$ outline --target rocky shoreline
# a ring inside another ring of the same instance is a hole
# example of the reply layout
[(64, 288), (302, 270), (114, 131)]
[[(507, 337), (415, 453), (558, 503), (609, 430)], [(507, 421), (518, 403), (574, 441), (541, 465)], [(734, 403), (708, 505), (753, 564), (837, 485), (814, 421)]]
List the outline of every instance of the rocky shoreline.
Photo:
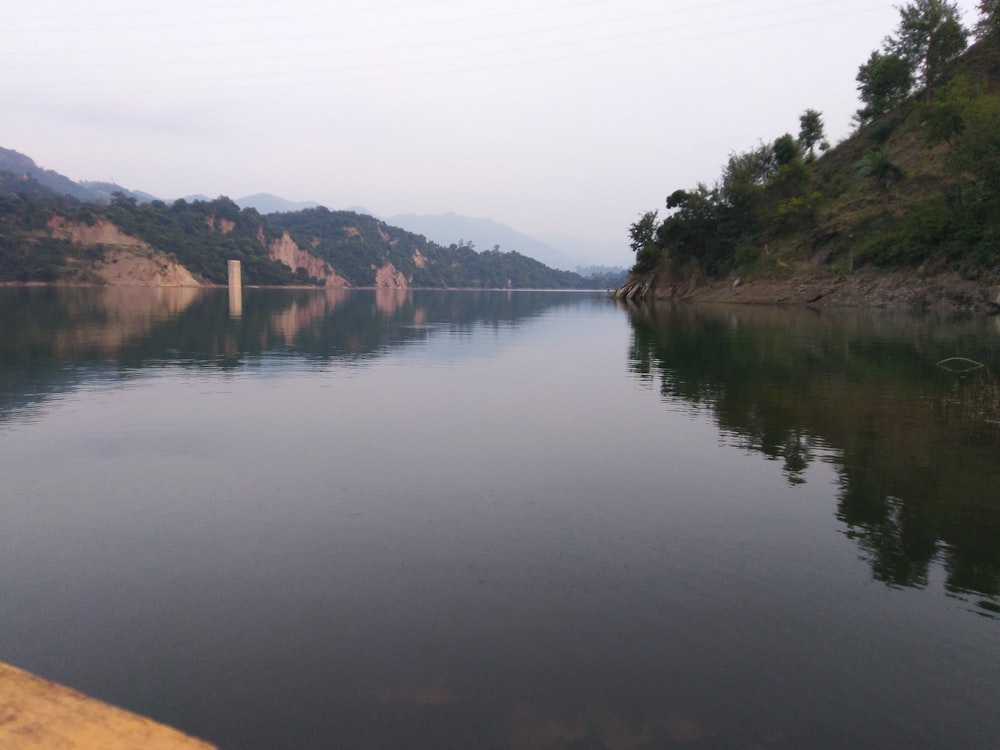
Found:
[(799, 305), (817, 307), (872, 307), (951, 312), (1000, 313), (1000, 280), (970, 280), (955, 273), (923, 274), (916, 272), (878, 272), (860, 271), (847, 275), (798, 271), (781, 277), (709, 280), (695, 276), (680, 280), (668, 274), (632, 278), (612, 293), (614, 298), (627, 302), (684, 301), (743, 304)]

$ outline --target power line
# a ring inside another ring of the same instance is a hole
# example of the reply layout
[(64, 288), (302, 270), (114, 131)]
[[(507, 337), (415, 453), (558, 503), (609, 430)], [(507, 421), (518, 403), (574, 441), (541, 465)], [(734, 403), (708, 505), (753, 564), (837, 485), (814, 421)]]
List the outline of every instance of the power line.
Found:
[[(245, 10), (248, 5), (275, 5), (274, 0), (234, 0), (230, 2), (208, 2), (187, 6), (165, 5), (161, 7), (152, 7), (147, 3), (140, 8), (136, 7), (103, 11), (91, 9), (79, 11), (62, 11), (46, 14), (21, 14), (0, 16), (0, 21), (12, 21), (34, 20), (50, 22), (54, 20), (73, 19), (85, 20), (97, 17), (124, 16), (147, 16), (153, 14), (174, 14), (195, 11), (201, 13), (208, 11), (231, 8)], [(362, 8), (339, 8), (332, 12), (345, 14), (399, 10), (403, 8), (424, 7), (454, 3), (463, 0), (425, 0), (421, 2), (407, 2), (378, 6), (369, 5)], [(606, 0), (584, 0), (584, 2), (600, 2)]]
[[(477, 43), (513, 38), (522, 38), (533, 35), (565, 32), (569, 30), (582, 30), (618, 24), (631, 23), (665, 15), (663, 10), (618, 18), (610, 20), (568, 23), (481, 35), (463, 36), (461, 41), (465, 43)], [(300, 59), (331, 55), (330, 49), (319, 52), (264, 56), (257, 53), (249, 57), (227, 58), (215, 57), (199, 61), (209, 63), (240, 62), (286, 59)], [(440, 40), (425, 40), (387, 46), (356, 48), (350, 50), (350, 54), (382, 53), (430, 47), (440, 47)], [(672, 24), (668, 27), (646, 28), (638, 31), (624, 32), (625, 36), (659, 33), (667, 29), (674, 30), (717, 23), (719, 19), (712, 18), (683, 24)], [(281, 37), (280, 41), (300, 40), (311, 38), (321, 38), (328, 39), (332, 36), (356, 35), (356, 29), (351, 31), (331, 34), (327, 31)], [(780, 12), (787, 12), (787, 7), (777, 10), (759, 11), (738, 16), (729, 16), (727, 20), (740, 20)], [(121, 67), (121, 62), (76, 63), (73, 68), (96, 68)], [(670, 13), (677, 13), (729, 5), (725, 0), (675, 10)], [(60, 63), (20, 65), (24, 69), (63, 69), (64, 65)], [(139, 60), (129, 63), (130, 67), (146, 67), (164, 65), (160, 60)], [(279, 39), (272, 37), (253, 40), (232, 40), (236, 45), (263, 44)], [(810, 4), (795, 6), (797, 9), (837, 4), (839, 0), (818, 0)], [(413, 30), (411, 26), (379, 28), (379, 33)], [(605, 34), (594, 39), (600, 40), (617, 38), (623, 34)], [(147, 45), (140, 48), (147, 54), (159, 48), (151, 48)], [(203, 45), (188, 45), (179, 48), (186, 49), (196, 48), (201, 49)], [(186, 59), (184, 63), (200, 62)], [(163, 47), (178, 48), (178, 44)], [(121, 52), (122, 48), (116, 46), (116, 51)]]
[[(319, 85), (331, 82), (328, 78), (316, 78), (330, 74), (361, 73), (360, 77), (339, 75), (335, 80), (342, 83), (371, 82), (383, 80), (476, 72), (529, 65), (563, 62), (578, 59), (659, 48), (669, 44), (682, 44), (738, 34), (750, 34), (772, 29), (820, 22), (834, 18), (880, 12), (885, 8), (869, 8), (861, 10), (846, 11), (755, 26), (715, 31), (711, 33), (676, 38), (662, 37), (654, 41), (602, 49), (592, 48), (552, 56), (545, 53), (573, 47), (619, 41), (639, 35), (656, 34), (704, 25), (700, 22), (678, 27), (662, 27), (608, 36), (489, 52), (480, 52), (400, 62), (373, 62), (297, 70), (275, 71), (256, 74), (249, 81), (247, 73), (204, 75), (154, 82), (144, 79), (113, 82), (114, 88), (139, 87), (144, 93), (205, 92), (216, 90), (209, 87), (191, 88), (200, 83), (225, 83), (227, 89), (257, 89)], [(389, 69), (410, 65), (404, 70), (379, 73), (379, 69)], [(437, 65), (437, 68), (416, 70), (413, 65)], [(770, 14), (766, 11), (745, 15), (742, 19)], [(38, 90), (38, 84), (23, 83), (21, 87)], [(464, 61), (472, 63), (455, 68), (451, 63)], [(512, 55), (536, 55), (529, 58), (511, 59)], [(811, 4), (815, 6), (833, 4), (825, 1)], [(82, 89), (75, 85), (71, 93), (79, 93)], [(489, 61), (501, 55), (508, 59)], [(158, 84), (174, 88), (157, 88)], [(100, 82), (87, 82), (96, 87)]]
[[(285, 12), (269, 16), (250, 16), (244, 13), (238, 16), (222, 18), (199, 18), (195, 20), (171, 23), (156, 23), (120, 26), (102, 26), (102, 30), (117, 32), (124, 31), (200, 28), (209, 25), (232, 25), (238, 23), (250, 23), (271, 22), (313, 18), (339, 18), (346, 15), (372, 14), (403, 9), (412, 10), (416, 8), (455, 3), (455, 0), (430, 0), (426, 2), (366, 7), (355, 9), (342, 8), (315, 10), (298, 13)], [(542, 10), (546, 11), (573, 10), (592, 5), (608, 5), (620, 7), (614, 0), (580, 0), (576, 2), (541, 8), (537, 7), (446, 19), (446, 23), (464, 23), (535, 14)], [(48, 33), (52, 31), (51, 23), (34, 28), (6, 29), (9, 33)], [(440, 21), (402, 27), (381, 27), (381, 30), (387, 30), (420, 28)], [(241, 3), (226, 4), (206, 7), (232, 7), (243, 11), (247, 8)], [(44, 19), (48, 21), (70, 19), (75, 16), (54, 15)], [(149, 12), (168, 12), (168, 8), (132, 12), (145, 15)], [(206, 6), (186, 9), (204, 14)], [(79, 19), (89, 19), (91, 14), (80, 14)], [(172, 15), (176, 15), (176, 9), (169, 9)], [(461, 8), (469, 8), (466, 3)]]
[[(399, 44), (372, 46), (342, 50), (334, 48), (316, 52), (263, 55), (256, 52), (247, 56), (215, 56), (198, 60), (187, 58), (179, 60), (144, 59), (128, 62), (130, 69), (199, 64), (213, 65), (281, 60), (304, 60), (320, 57), (327, 58), (341, 54), (363, 55), (368, 54), (390, 55), (399, 51), (441, 47), (442, 42), (436, 39)], [(682, 23), (653, 26), (564, 41), (530, 45), (511, 50), (485, 51), (449, 57), (459, 60), (477, 56), (488, 57), (500, 54), (517, 54), (564, 47), (625, 40), (652, 34), (664, 34), (690, 28), (719, 23), (719, 17)], [(458, 40), (466, 44), (488, 42), (513, 38), (522, 39), (535, 35), (601, 28), (646, 20), (664, 15), (663, 10), (607, 20), (572, 23), (520, 29), (516, 31), (465, 36)], [(728, 16), (725, 22), (742, 21), (758, 17), (835, 4), (839, 4), (837, 0), (819, 0), (807, 4)], [(73, 61), (73, 69), (122, 68), (122, 60), (110, 62)], [(40, 64), (17, 64), (18, 70), (66, 70), (65, 62)], [(328, 39), (340, 35), (323, 32), (298, 35), (287, 35), (279, 39), (283, 42), (313, 38)], [(681, 13), (690, 10), (727, 6), (728, 2), (717, 2), (677, 9), (673, 13)], [(237, 44), (267, 44), (280, 38), (265, 38), (254, 40), (232, 40)], [(145, 45), (140, 49), (147, 55), (152, 55), (158, 48)], [(185, 45), (175, 48), (186, 49), (203, 49), (205, 45)], [(408, 26), (382, 30), (411, 30)], [(116, 55), (128, 50), (120, 47), (115, 47)], [(417, 59), (409, 61), (418, 64), (428, 61)], [(217, 40), (212, 43), (213, 48), (219, 46)], [(373, 66), (380, 66), (385, 64), (368, 63)]]
[[(264, 44), (276, 41), (296, 41), (313, 38), (327, 38), (341, 36), (355, 37), (359, 34), (374, 33), (410, 32), (428, 28), (466, 24), (475, 25), (507, 18), (538, 15), (555, 11), (574, 10), (589, 6), (609, 6), (614, 10), (621, 10), (623, 3), (612, 0), (581, 0), (583, 1), (539, 8), (508, 10), (496, 13), (440, 18), (419, 23), (391, 24), (383, 23), (367, 28), (345, 23), (307, 33), (235, 39), (212, 39), (212, 46), (229, 45)], [(657, 10), (580, 23), (561, 23), (552, 30), (583, 26), (597, 26), (639, 21), (660, 16), (679, 16), (690, 12), (732, 6), (732, 0), (718, 0), (714, 2), (695, 3), (680, 7), (667, 7), (659, 6)], [(239, 21), (254, 22), (287, 20), (296, 16), (285, 14), (268, 18), (252, 17), (211, 21), (204, 19), (168, 25), (158, 24), (139, 27), (102, 27), (100, 31), (113, 32), (140, 29), (154, 30), (200, 28), (209, 23), (232, 24)], [(785, 13), (819, 6), (837, 4), (836, 0), (818, 0), (810, 3), (801, 3), (784, 7), (729, 16), (729, 18), (740, 18), (773, 13)], [(115, 52), (140, 51), (147, 53), (161, 49), (189, 49), (199, 47), (197, 43), (143, 45), (129, 46), (116, 43)], [(36, 47), (26, 53), (37, 55), (47, 55), (51, 52)], [(308, 15), (335, 15), (345, 11), (326, 11), (314, 12)], [(531, 32), (531, 26), (527, 25), (521, 29), (522, 33)], [(51, 26), (36, 30), (48, 33), (52, 31)], [(0, 33), (10, 33), (11, 29), (0, 29)], [(892, 8), (890, 4), (881, 4), (881, 8)], [(438, 4), (433, 1), (417, 5)], [(73, 51), (62, 47), (61, 52)], [(365, 8), (364, 12), (374, 11), (370, 8)]]

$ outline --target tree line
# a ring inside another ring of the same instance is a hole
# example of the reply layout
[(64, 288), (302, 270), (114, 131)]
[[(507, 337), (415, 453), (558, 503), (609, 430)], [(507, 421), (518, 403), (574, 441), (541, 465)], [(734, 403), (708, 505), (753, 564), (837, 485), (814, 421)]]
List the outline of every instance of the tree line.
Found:
[(88, 263), (102, 260), (106, 248), (99, 245), (83, 247), (53, 236), (49, 225), (54, 216), (90, 225), (102, 220), (110, 221), (124, 232), (142, 240), (209, 283), (225, 284), (228, 259), (241, 260), (244, 283), (255, 285), (305, 285), (322, 283), (303, 268), (292, 269), (269, 256), (269, 245), (287, 231), (298, 245), (323, 260), (352, 287), (375, 286), (377, 270), (390, 263), (410, 286), (436, 288), (533, 288), (566, 289), (600, 288), (601, 281), (550, 268), (527, 256), (497, 248), (480, 253), (469, 243), (461, 242), (444, 247), (370, 216), (320, 207), (296, 212), (262, 215), (252, 208), (241, 208), (226, 196), (209, 201), (180, 199), (170, 204), (157, 200), (143, 202), (118, 191), (107, 205), (84, 203), (35, 182), (0, 171), (0, 281), (100, 281), (96, 275), (87, 276)]
[(797, 260), (839, 264), (847, 272), (859, 265), (912, 266), (928, 262), (972, 274), (1000, 272), (1000, 98), (1000, 24), (997, 0), (982, 0), (974, 30), (963, 26), (957, 5), (941, 0), (916, 0), (900, 7), (897, 27), (858, 69), (856, 80), (861, 105), (855, 116), (855, 130), (845, 142), (830, 150), (821, 112), (807, 108), (800, 117), (797, 134), (787, 133), (745, 152), (731, 153), (716, 182), (672, 191), (666, 198), (664, 216), (657, 210), (644, 212), (629, 228), (630, 245), (635, 255), (633, 274), (647, 274), (666, 267), (720, 277), (735, 272), (775, 272)]

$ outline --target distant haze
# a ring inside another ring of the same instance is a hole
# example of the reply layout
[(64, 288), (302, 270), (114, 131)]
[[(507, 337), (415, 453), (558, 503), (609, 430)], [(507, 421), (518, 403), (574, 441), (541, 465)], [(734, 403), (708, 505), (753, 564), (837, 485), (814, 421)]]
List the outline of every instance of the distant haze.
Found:
[(292, 201), (267, 193), (260, 193), (252, 195), (236, 198), (235, 202), (242, 208), (253, 208), (262, 214), (296, 211), (317, 206), (317, 202), (309, 201)]
[(498, 222), (488, 219), (478, 219), (449, 213), (441, 215), (422, 215), (404, 214), (385, 217), (387, 223), (423, 235), (432, 241), (445, 246), (462, 241), (473, 244), (478, 251), (490, 250), (497, 245), (501, 251), (515, 251), (536, 259), (553, 268), (572, 270), (586, 263), (584, 256), (575, 256), (562, 252), (550, 245), (516, 231)]
[[(441, 246), (464, 244), (483, 250), (499, 249), (505, 252), (515, 251), (540, 261), (552, 268), (570, 270), (601, 264), (587, 255), (588, 248), (594, 258), (600, 257), (586, 243), (568, 238), (557, 238), (555, 244), (561, 244), (568, 252), (562, 252), (551, 244), (532, 238), (494, 220), (472, 218), (451, 213), (440, 215), (401, 215), (382, 219), (363, 207), (353, 206), (345, 210), (372, 217), (423, 236)], [(12, 175), (15, 182), (28, 177), (35, 180), (41, 187), (86, 202), (111, 203), (116, 193), (122, 193), (139, 202), (149, 202), (163, 199), (142, 191), (130, 190), (116, 183), (88, 181), (75, 182), (57, 171), (41, 168), (28, 156), (0, 146), (0, 175)], [(255, 210), (263, 215), (296, 212), (319, 207), (315, 201), (293, 201), (268, 193), (259, 193), (234, 199), (238, 206)], [(182, 197), (187, 202), (212, 200), (208, 196), (195, 194)]]
[[(703, 2), (651, 0), (483, 0), (474, 4), (442, 0), (263, 0), (190, 2), (99, 0), (84, 4), (39, 0), (8, 4), (0, 14), (0, 94), (5, 104), (0, 143), (75, 179), (114, 183), (169, 199), (190, 194), (248, 196), (266, 192), (296, 202), (315, 201), (334, 209), (363, 204), (380, 216), (411, 214), (489, 217), (530, 237), (562, 236), (593, 247), (592, 261), (625, 266), (631, 261), (626, 229), (643, 210), (663, 207), (664, 197), (676, 188), (714, 181), (729, 153), (798, 129), (798, 115), (807, 108), (821, 110), (832, 142), (847, 136), (856, 107), (856, 69), (896, 26), (899, 12), (890, 3), (850, 0), (792, 3), (771, 0)], [(975, 0), (960, 1), (968, 25), (975, 21)]]

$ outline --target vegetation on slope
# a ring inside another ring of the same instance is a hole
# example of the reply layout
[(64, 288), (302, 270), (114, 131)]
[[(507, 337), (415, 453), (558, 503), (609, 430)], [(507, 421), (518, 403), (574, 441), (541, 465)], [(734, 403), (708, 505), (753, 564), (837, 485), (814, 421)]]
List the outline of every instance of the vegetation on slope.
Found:
[(15, 193), (0, 193), (0, 281), (54, 281), (62, 279), (88, 280), (73, 275), (72, 262), (101, 261), (106, 248), (101, 245), (81, 246), (68, 240), (52, 236), (52, 221), (59, 220), (93, 226), (100, 221), (110, 222), (126, 234), (142, 240), (209, 283), (225, 283), (227, 279), (227, 259), (242, 260), (244, 278), (247, 283), (276, 285), (311, 282), (310, 278), (270, 259), (266, 244), (271, 234), (262, 218), (252, 209), (243, 211), (226, 197), (208, 202), (176, 201), (171, 207), (160, 201), (141, 204), (131, 197), (116, 193), (110, 205), (80, 203), (69, 197), (44, 191), (30, 192), (21, 190)]
[(557, 289), (588, 288), (596, 285), (576, 274), (552, 269), (537, 261), (515, 252), (486, 251), (478, 253), (470, 242), (441, 247), (423, 237), (389, 225), (371, 216), (347, 211), (331, 211), (322, 206), (295, 212), (272, 214), (266, 217), (271, 226), (289, 233), (295, 242), (329, 263), (355, 286), (375, 286), (377, 270), (389, 264), (406, 278), (410, 286), (442, 288), (544, 288)]
[(12, 173), (0, 171), (0, 281), (25, 281), (48, 282), (56, 280), (65, 266), (67, 258), (77, 252), (100, 256), (100, 248), (75, 249), (69, 242), (51, 237), (44, 229), (55, 211), (66, 206), (72, 200), (58, 195), (28, 176), (18, 177)]
[[(998, 427), (994, 383), (987, 373), (1000, 362), (996, 348), (983, 329), (993, 324), (973, 318), (942, 327), (940, 319), (885, 315), (873, 327), (871, 316), (776, 313), (765, 308), (721, 309), (706, 306), (675, 308), (642, 306), (629, 309), (633, 333), (629, 354), (630, 369), (672, 403), (684, 402), (712, 417), (727, 441), (781, 463), (789, 484), (807, 483), (813, 463), (825, 462), (838, 473), (837, 516), (871, 567), (874, 579), (896, 587), (940, 585), (942, 578), (947, 595), (968, 601), (981, 614), (996, 618), (1000, 604), (1000, 507), (990, 502), (1000, 471), (996, 458)], [(989, 365), (962, 377), (932, 363), (951, 357), (957, 348)], [(943, 576), (934, 575), (934, 565), (941, 565)]]
[(860, 66), (857, 79), (861, 101), (855, 133), (834, 149), (826, 150), (821, 113), (807, 109), (800, 118), (798, 137), (788, 133), (746, 152), (731, 154), (715, 184), (675, 190), (666, 198), (666, 218), (648, 210), (630, 228), (631, 246), (637, 257), (632, 274), (642, 276), (664, 271), (721, 278), (731, 274), (780, 275), (797, 266), (828, 267), (845, 274), (861, 266), (939, 271), (957, 270), (969, 277), (1000, 275), (1000, 25), (997, 0), (983, 0), (973, 46), (965, 47), (970, 34), (961, 24), (957, 7), (943, 0), (916, 0), (902, 7), (896, 32)]
[(245, 284), (278, 285), (322, 283), (302, 267), (293, 269), (269, 256), (270, 246), (287, 232), (300, 248), (318, 258), (351, 286), (405, 286), (448, 288), (598, 288), (600, 280), (583, 278), (577, 274), (552, 269), (517, 252), (477, 251), (468, 243), (444, 247), (366, 215), (321, 208), (263, 216), (251, 207), (243, 209), (225, 196), (211, 201), (140, 202), (134, 196), (116, 192), (108, 205), (81, 201), (40, 183), (27, 171), (20, 174), (0, 170), (0, 281), (40, 282), (97, 280), (82, 269), (103, 259), (106, 248), (100, 245), (82, 246), (53, 235), (53, 221), (73, 222), (91, 226), (106, 221), (210, 283), (226, 283), (228, 259), (241, 260)]

